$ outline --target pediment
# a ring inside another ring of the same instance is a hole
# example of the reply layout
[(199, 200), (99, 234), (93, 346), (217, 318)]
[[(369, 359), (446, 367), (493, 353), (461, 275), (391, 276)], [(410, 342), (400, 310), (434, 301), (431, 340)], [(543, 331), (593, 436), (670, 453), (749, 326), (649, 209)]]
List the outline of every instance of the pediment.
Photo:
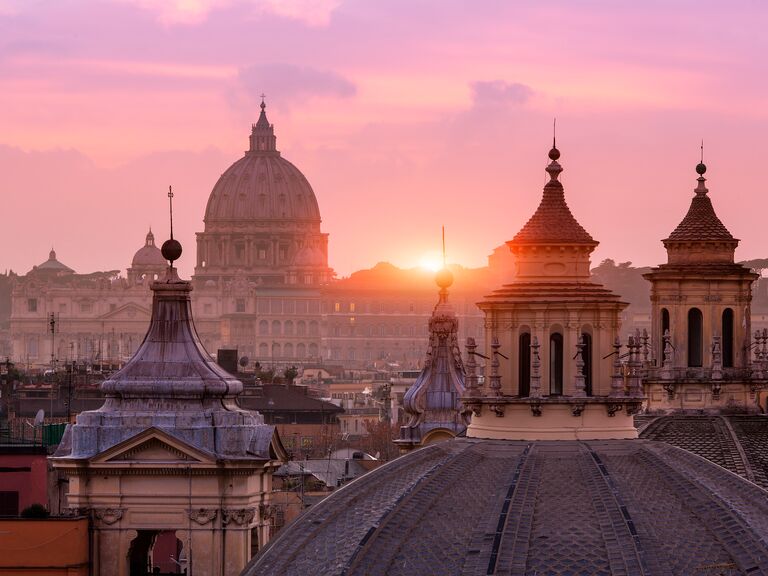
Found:
[(139, 320), (144, 319), (149, 320), (151, 316), (150, 309), (135, 303), (131, 302), (107, 313), (100, 317), (104, 319), (117, 320)]
[(169, 435), (158, 429), (151, 428), (91, 458), (91, 464), (130, 464), (134, 465), (147, 464), (181, 464), (185, 465), (214, 463), (214, 459), (205, 453)]

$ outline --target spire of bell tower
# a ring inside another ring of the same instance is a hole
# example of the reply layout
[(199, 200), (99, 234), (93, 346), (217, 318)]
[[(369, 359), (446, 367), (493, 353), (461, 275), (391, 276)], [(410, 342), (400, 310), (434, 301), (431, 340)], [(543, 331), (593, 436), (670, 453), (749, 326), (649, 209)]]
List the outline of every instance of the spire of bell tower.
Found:
[(272, 153), (276, 152), (276, 137), (274, 133), (274, 126), (269, 123), (265, 111), (266, 107), (264, 94), (261, 95), (262, 100), (260, 106), (261, 110), (258, 121), (252, 125), (252, 131), (250, 137), (250, 147), (249, 152), (254, 153)]

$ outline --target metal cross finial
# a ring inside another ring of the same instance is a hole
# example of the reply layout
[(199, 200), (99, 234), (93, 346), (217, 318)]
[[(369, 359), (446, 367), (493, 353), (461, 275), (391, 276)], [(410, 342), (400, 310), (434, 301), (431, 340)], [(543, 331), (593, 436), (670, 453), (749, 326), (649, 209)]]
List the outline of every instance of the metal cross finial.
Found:
[(169, 196), (169, 203), (170, 225), (170, 238), (173, 239), (173, 222), (172, 201), (173, 197), (172, 186), (169, 185), (168, 198)]

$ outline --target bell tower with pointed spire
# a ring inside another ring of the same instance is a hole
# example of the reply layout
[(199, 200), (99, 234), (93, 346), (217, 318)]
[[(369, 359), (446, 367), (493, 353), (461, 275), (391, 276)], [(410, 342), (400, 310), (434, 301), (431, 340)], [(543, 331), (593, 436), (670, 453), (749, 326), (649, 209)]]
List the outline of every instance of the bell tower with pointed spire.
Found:
[[(549, 176), (538, 209), (508, 244), (515, 259), (517, 271), (515, 279), (487, 296), (478, 305), (485, 315), (485, 353), (476, 353), (474, 342), (468, 342), (466, 396), (461, 400), (475, 413), (467, 430), (468, 437), (530, 440), (541, 439), (600, 439), (637, 437), (631, 415), (640, 408), (642, 400), (639, 377), (624, 383), (614, 361), (621, 353), (619, 339), (620, 313), (628, 305), (616, 294), (590, 279), (590, 255), (598, 244), (574, 218), (565, 200), (564, 189), (559, 177), (563, 170), (559, 162), (561, 154), (553, 141), (546, 170)], [(475, 355), (486, 359), (486, 383), (482, 385), (474, 374)], [(632, 362), (638, 357), (639, 337), (629, 342)]]
[(667, 263), (654, 268), (643, 277), (651, 283), (652, 366), (645, 384), (650, 409), (718, 409), (730, 401), (746, 407), (755, 405), (748, 380), (762, 375), (762, 370), (750, 371), (752, 346), (750, 332), (751, 285), (758, 276), (748, 268), (735, 262), (735, 250), (739, 243), (716, 215), (706, 183), (702, 143), (702, 158), (696, 167), (697, 183), (690, 206), (684, 218), (663, 243), (668, 255)]

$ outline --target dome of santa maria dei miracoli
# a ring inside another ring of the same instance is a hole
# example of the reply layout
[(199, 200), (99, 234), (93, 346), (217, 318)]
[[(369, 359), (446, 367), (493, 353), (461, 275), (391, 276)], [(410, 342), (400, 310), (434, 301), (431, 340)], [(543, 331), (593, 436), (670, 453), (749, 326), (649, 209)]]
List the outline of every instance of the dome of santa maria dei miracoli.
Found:
[[(336, 491), (285, 528), (247, 565), (243, 575), (504, 575), (533, 576), (768, 574), (768, 493), (756, 485), (692, 453), (666, 443), (639, 439), (632, 419), (645, 399), (639, 376), (624, 376), (619, 358), (640, 363), (640, 345), (636, 340), (620, 341), (619, 314), (626, 306), (617, 295), (590, 280), (588, 258), (598, 244), (577, 222), (565, 200), (558, 149), (549, 152), (548, 178), (538, 210), (508, 245), (517, 260), (517, 279), (486, 297), (479, 305), (486, 317), (486, 381), (478, 379), (475, 354), (465, 355), (465, 393), (461, 403), (473, 413), (465, 436), (422, 447), (392, 461)], [(475, 350), (471, 338), (466, 349)]]

